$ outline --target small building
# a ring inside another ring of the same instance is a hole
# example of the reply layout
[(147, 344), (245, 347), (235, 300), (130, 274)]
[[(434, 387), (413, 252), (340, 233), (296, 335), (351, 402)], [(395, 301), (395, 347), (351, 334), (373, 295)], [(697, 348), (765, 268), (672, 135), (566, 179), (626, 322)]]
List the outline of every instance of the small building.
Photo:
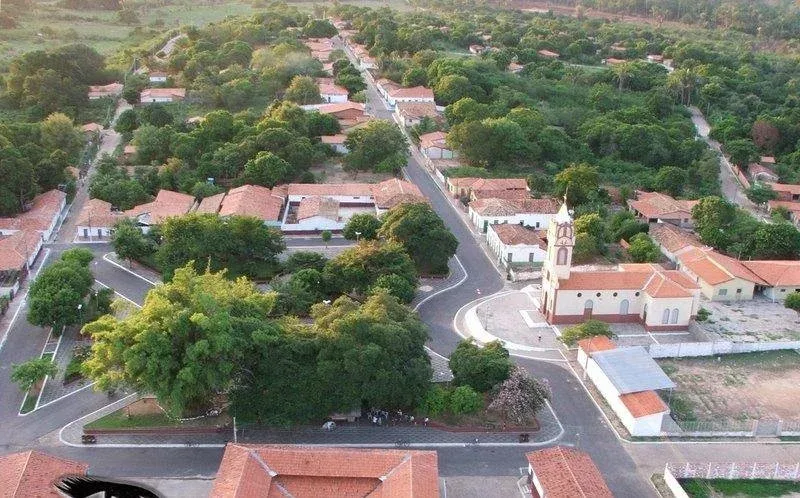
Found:
[(762, 289), (764, 296), (774, 301), (781, 301), (785, 298), (787, 294), (794, 292), (800, 292), (800, 261), (788, 260), (790, 261), (742, 261), (741, 263), (749, 270), (763, 280), (766, 284)]
[(76, 223), (76, 241), (81, 242), (95, 242), (108, 241), (113, 233), (113, 226), (124, 216), (121, 212), (113, 210), (111, 203), (98, 199), (89, 199), (85, 203), (78, 216)]
[(550, 59), (558, 59), (560, 56), (560, 54), (556, 52), (544, 49), (542, 49), (537, 51), (537, 54), (542, 57)]
[(490, 225), (505, 224), (521, 225), (536, 228), (544, 228), (548, 226), (551, 220), (558, 212), (559, 204), (555, 199), (548, 198), (536, 199), (529, 198), (525, 199), (509, 199), (487, 198), (473, 201), (469, 203), (468, 212), (469, 219), (480, 232), (486, 234)]
[(353, 126), (369, 119), (365, 113), (365, 107), (363, 103), (347, 101), (348, 102), (323, 104), (316, 107), (319, 113), (333, 115), (339, 121), (342, 126)]
[(43, 241), (47, 242), (51, 237), (55, 229), (61, 221), (66, 203), (66, 194), (59, 190), (54, 189), (35, 196), (24, 212), (20, 213), (13, 217), (0, 218), (0, 235), (10, 235), (21, 231), (36, 232)]
[(704, 246), (694, 234), (669, 223), (654, 223), (650, 225), (648, 234), (653, 241), (660, 249), (662, 253), (666, 257), (675, 264), (679, 255), (689, 248)]
[(419, 136), (419, 148), (423, 155), (430, 159), (453, 159), (456, 155), (452, 149), (447, 145), (446, 140), (447, 134), (440, 131), (424, 134)]
[[(256, 185), (244, 185), (239, 187), (229, 190), (219, 202), (218, 214), (223, 217), (236, 215), (241, 216), (249, 216), (261, 219), (265, 225), (277, 227), (281, 225), (285, 196), (278, 190)], [(211, 204), (215, 203), (218, 199), (211, 199)]]
[(646, 58), (649, 62), (653, 63), (657, 63), (660, 64), (664, 62), (664, 58), (663, 55), (657, 54), (648, 54)]
[(166, 83), (168, 79), (167, 73), (163, 72), (156, 71), (149, 73), (148, 77), (150, 83), (155, 83), (157, 84)]
[(774, 156), (761, 156), (760, 159), (760, 163), (763, 165), (773, 166), (777, 163)]
[(60, 498), (64, 495), (57, 490), (56, 484), (60, 479), (70, 476), (85, 476), (89, 466), (84, 463), (56, 457), (37, 451), (27, 451), (0, 456), (0, 480), (4, 488), (2, 494), (3, 498), (21, 498), (26, 497), (49, 498)]
[(392, 108), (397, 104), (403, 102), (417, 102), (415, 103), (425, 102), (434, 103), (434, 95), (432, 90), (423, 86), (416, 86), (407, 88), (403, 87), (397, 88), (390, 91), (387, 98), (388, 103)]
[(735, 259), (708, 248), (691, 247), (678, 255), (678, 268), (699, 284), (702, 294), (708, 299), (718, 301), (747, 300), (752, 299), (757, 286), (761, 288), (769, 285), (764, 280), (749, 269), (741, 262)]
[(751, 163), (748, 167), (748, 172), (752, 181), (771, 182), (773, 183), (778, 181), (779, 177), (772, 169), (764, 165), (756, 163)]
[(178, 101), (182, 101), (186, 95), (186, 88), (149, 88), (144, 90), (140, 94), (140, 101), (142, 104), (153, 103), (166, 103)]
[(465, 198), (470, 199), (474, 190), (480, 190), (485, 192), (512, 191), (518, 191), (523, 193), (527, 196), (529, 189), (527, 181), (523, 178), (489, 179), (470, 177), (463, 177), (457, 178), (447, 177), (447, 189), (454, 198)]
[(796, 227), (800, 227), (800, 202), (788, 201), (782, 201), (770, 200), (767, 205), (769, 212), (774, 212), (772, 211), (778, 208), (782, 208), (787, 210), (789, 214), (789, 219)]
[(674, 388), (675, 384), (641, 346), (617, 348), (609, 339), (602, 335), (578, 341), (578, 362), (587, 375), (632, 436), (660, 436), (664, 416), (668, 416), (670, 412), (669, 408), (655, 391)]
[(468, 47), (468, 49), (471, 54), (478, 55), (484, 52), (487, 48), (482, 45), (477, 44), (473, 44)]
[(338, 103), (347, 102), (349, 93), (347, 89), (335, 84), (331, 78), (316, 78), (316, 82), (319, 88), (320, 96), (325, 103)]
[(513, 74), (517, 74), (524, 70), (525, 66), (516, 62), (512, 62), (507, 66), (507, 70)]
[(81, 126), (81, 131), (88, 137), (95, 137), (103, 131), (103, 126), (95, 122), (91, 122)]
[(249, 445), (229, 443), (226, 448), (210, 494), (211, 498), (258, 498), (283, 496), (300, 498), (324, 496), (347, 498), (367, 497), (416, 498), (436, 498), (440, 497), (437, 453), (433, 451), (345, 448), (293, 445)]
[(32, 266), (41, 250), (43, 243), (41, 235), (35, 231), (19, 231), (8, 235), (0, 236), (0, 273), (6, 274), (10, 272), (25, 275)]
[(321, 142), (330, 146), (335, 152), (342, 154), (346, 154), (350, 151), (345, 144), (346, 138), (347, 140), (347, 135), (343, 134), (334, 134), (336, 135), (322, 136), (320, 138)]
[(136, 206), (124, 213), (135, 221), (145, 234), (152, 226), (161, 224), (165, 220), (170, 217), (183, 215), (189, 212), (195, 206), (195, 199), (192, 195), (162, 189), (158, 192), (154, 201)]
[(628, 60), (610, 57), (603, 60), (603, 63), (607, 65), (613, 66), (614, 65), (618, 65), (628, 62), (626, 61)]
[(398, 102), (395, 107), (395, 114), (400, 125), (406, 128), (420, 124), (425, 117), (436, 121), (439, 117), (435, 104), (432, 102)]
[(692, 209), (700, 201), (694, 200), (677, 200), (670, 196), (659, 192), (652, 192), (636, 191), (636, 199), (628, 199), (628, 206), (640, 221), (647, 223), (670, 223), (680, 227), (689, 228), (693, 226)]
[(792, 184), (768, 183), (777, 195), (776, 200), (783, 201), (800, 201), (800, 185)]
[(106, 85), (95, 85), (89, 86), (88, 97), (89, 100), (95, 100), (108, 97), (113, 98), (119, 97), (123, 91), (124, 85), (118, 82), (114, 82)]
[(487, 237), (487, 243), (489, 247), (501, 263), (506, 266), (516, 263), (527, 263), (531, 264), (543, 262), (546, 256), (547, 245), (543, 238), (543, 234), (519, 224), (493, 224), (488, 226)]
[(596, 498), (614, 498), (601, 474), (588, 454), (581, 451), (563, 446), (555, 446), (548, 448), (526, 453), (528, 464), (528, 482), (533, 498), (575, 498), (579, 497)]
[(372, 195), (375, 203), (376, 215), (379, 216), (390, 209), (401, 204), (427, 202), (427, 200), (417, 186), (407, 181), (393, 178), (379, 183), (372, 186)]
[(376, 87), (383, 99), (388, 101), (390, 93), (402, 87), (398, 84), (386, 78), (381, 78), (376, 81)]

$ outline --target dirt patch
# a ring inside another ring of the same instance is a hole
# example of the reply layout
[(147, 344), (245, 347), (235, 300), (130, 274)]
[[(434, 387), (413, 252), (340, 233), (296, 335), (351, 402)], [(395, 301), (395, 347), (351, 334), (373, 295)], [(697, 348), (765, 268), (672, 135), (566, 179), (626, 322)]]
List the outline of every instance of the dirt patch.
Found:
[(309, 169), (314, 175), (318, 183), (324, 183), (328, 184), (339, 183), (376, 183), (393, 178), (392, 174), (383, 173), (361, 172), (348, 172), (344, 170), (340, 162), (327, 162)]
[(705, 299), (701, 299), (701, 306), (710, 312), (708, 319), (697, 323), (705, 332), (722, 340), (738, 342), (787, 341), (800, 340), (800, 318), (796, 312), (788, 309), (780, 302), (775, 302), (758, 295), (754, 300), (731, 302), (710, 301)]
[(679, 401), (683, 408), (685, 418), (703, 420), (737, 420), (759, 418), (790, 420), (800, 420), (800, 414), (797, 409), (800, 399), (800, 357), (795, 351), (778, 351), (776, 352), (737, 354), (710, 358), (672, 359), (657, 361), (677, 385), (673, 393), (673, 401)]

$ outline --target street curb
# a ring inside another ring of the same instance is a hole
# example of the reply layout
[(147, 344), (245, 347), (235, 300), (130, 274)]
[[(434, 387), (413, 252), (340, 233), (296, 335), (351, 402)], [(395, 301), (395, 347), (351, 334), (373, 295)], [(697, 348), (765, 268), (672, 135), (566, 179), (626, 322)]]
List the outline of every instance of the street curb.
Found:
[(158, 285), (162, 282), (155, 282), (139, 274), (108, 258), (109, 252), (103, 255), (102, 259), (108, 263), (113, 265), (123, 270), (128, 273), (129, 273), (154, 286)]

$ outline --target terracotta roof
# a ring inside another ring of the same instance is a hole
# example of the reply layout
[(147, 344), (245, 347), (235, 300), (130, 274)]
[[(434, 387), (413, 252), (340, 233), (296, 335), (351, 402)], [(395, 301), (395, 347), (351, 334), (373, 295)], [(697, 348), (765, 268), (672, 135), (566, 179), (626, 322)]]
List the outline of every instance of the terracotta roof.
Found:
[(761, 156), (759, 161), (763, 164), (775, 164), (776, 161), (774, 156)]
[(650, 390), (624, 394), (620, 395), (620, 399), (634, 418), (638, 418), (655, 414), (668, 412), (669, 408), (655, 391)]
[(58, 498), (62, 496), (53, 485), (56, 480), (67, 475), (85, 475), (88, 468), (86, 464), (56, 457), (36, 451), (27, 451), (25, 452), (0, 456), (0, 482), (4, 486), (0, 494), (3, 498), (31, 497), (44, 498), (49, 497)]
[(448, 148), (446, 141), (447, 134), (441, 131), (436, 131), (430, 133), (424, 134), (419, 136), (420, 146), (425, 148), (434, 147), (444, 148)]
[(168, 76), (166, 72), (158, 71), (154, 71), (149, 73), (149, 77), (164, 77)]
[(326, 39), (316, 39), (314, 40), (308, 40), (304, 41), (304, 45), (312, 51), (333, 51), (333, 45), (331, 41)]
[(218, 212), (222, 203), (222, 201), (226, 194), (224, 192), (217, 194), (203, 198), (194, 212), (201, 213), (210, 213), (214, 214)]
[(776, 192), (784, 192), (789, 193), (793, 195), (800, 195), (800, 185), (792, 184), (768, 183), (772, 188)]
[(514, 72), (521, 71), (525, 66), (516, 62), (512, 62), (508, 65), (507, 69), (512, 72)]
[(770, 211), (778, 207), (782, 207), (786, 209), (791, 212), (800, 212), (800, 202), (792, 201), (783, 201), (769, 200), (768, 205)]
[(269, 188), (253, 185), (245, 185), (229, 191), (222, 201), (219, 213), (222, 216), (238, 215), (243, 216), (253, 216), (265, 221), (279, 221), (281, 218), (281, 213), (284, 201), (283, 197), (272, 193)]
[(544, 49), (540, 50), (539, 49), (536, 53), (544, 57), (552, 58), (556, 58), (561, 57), (559, 53)]
[(508, 200), (512, 201), (530, 199), (531, 197), (529, 191), (520, 189), (512, 190), (477, 189), (473, 188), (471, 191), (471, 198), (474, 200), (489, 199), (491, 198)]
[(595, 336), (588, 338), (582, 339), (578, 341), (578, 347), (586, 353), (589, 354), (596, 352), (609, 350), (617, 348), (616, 346), (607, 336)]
[(365, 183), (329, 184), (314, 184), (292, 183), (286, 187), (288, 196), (345, 196), (370, 197), (372, 194), (373, 185)]
[(151, 225), (160, 223), (169, 217), (182, 215), (187, 213), (191, 209), (195, 202), (194, 197), (190, 195), (161, 189), (158, 193), (154, 201), (137, 206), (125, 212), (126, 216), (137, 217), (144, 215), (148, 215), (147, 224)]
[(490, 229), (496, 233), (500, 241), (505, 245), (517, 245), (538, 246), (544, 250), (548, 246), (542, 238), (542, 234), (518, 224), (514, 223), (506, 223), (504, 224), (494, 224), (490, 225)]
[(437, 118), (439, 115), (433, 102), (398, 102), (396, 105), (397, 112), (402, 116), (413, 119), (420, 119), (424, 117)]
[(250, 445), (228, 444), (210, 495), (213, 498), (257, 498), (285, 497), (306, 498), (324, 496), (343, 498), (367, 497), (384, 498), (437, 498), (439, 494), (437, 457), (434, 451), (418, 451), (266, 445)]
[(0, 236), (0, 271), (15, 270), (20, 270), (25, 266), (26, 262), (33, 254), (41, 242), (41, 236), (38, 232), (32, 231), (18, 231), (6, 237)]
[(330, 197), (312, 196), (304, 198), (300, 201), (297, 212), (297, 220), (302, 220), (317, 216), (319, 216), (336, 221), (339, 219), (339, 201)]
[(528, 190), (527, 181), (523, 178), (505, 178), (491, 179), (468, 177), (455, 178), (449, 177), (448, 182), (455, 187), (461, 188), (461, 187), (473, 189), (490, 190)]
[(514, 199), (482, 198), (469, 203), (469, 207), (477, 213), (483, 216), (511, 216), (519, 214), (537, 213), (546, 214), (554, 214), (558, 212), (559, 204), (555, 199), (546, 198), (542, 199)]
[(343, 144), (348, 136), (344, 134), (336, 134), (334, 135), (329, 135), (320, 137), (321, 142), (327, 144)]
[(665, 194), (656, 192), (648, 192), (638, 191), (636, 199), (628, 200), (629, 206), (640, 213), (647, 218), (672, 219), (676, 219), (691, 218), (691, 214), (692, 208), (700, 201), (694, 200), (677, 200)]
[(32, 201), (30, 209), (13, 217), (4, 218), (0, 218), (0, 229), (12, 231), (21, 230), (44, 232), (51, 226), (54, 219), (59, 215), (62, 205), (65, 201), (67, 195), (63, 192), (55, 189), (35, 196)]
[(748, 171), (750, 175), (755, 176), (760, 174), (765, 175), (771, 176), (777, 179), (778, 177), (772, 169), (766, 166), (756, 163), (751, 163), (748, 167)]
[(742, 264), (751, 271), (757, 275), (771, 286), (800, 286), (800, 261), (743, 261)]
[(389, 91), (389, 96), (393, 98), (408, 98), (427, 99), (434, 100), (434, 95), (432, 90), (423, 86), (407, 87), (402, 87)]
[(372, 193), (377, 207), (383, 209), (390, 209), (398, 204), (409, 203), (427, 202), (427, 200), (423, 195), (417, 186), (409, 182), (395, 178), (378, 183), (372, 186)]
[(678, 257), (681, 264), (710, 285), (716, 285), (738, 278), (761, 285), (766, 284), (764, 280), (750, 270), (739, 261), (709, 249), (690, 248)]
[(93, 133), (102, 131), (103, 129), (102, 125), (99, 124), (94, 122), (89, 123), (85, 124), (80, 129), (84, 132), (89, 132)]
[(609, 57), (605, 59), (605, 62), (610, 65), (616, 65), (621, 64), (627, 62), (625, 59), (621, 59)]
[(76, 223), (77, 226), (106, 227), (111, 227), (120, 219), (121, 213), (112, 211), (112, 207), (111, 203), (98, 199), (90, 199), (85, 203), (78, 216)]
[(693, 293), (688, 289), (697, 289), (700, 287), (685, 275), (678, 271), (658, 271), (652, 275), (652, 277), (644, 288), (643, 291), (652, 297), (659, 298), (679, 298), (692, 297)]
[(561, 446), (556, 446), (549, 448), (532, 452), (526, 454), (528, 461), (544, 491), (544, 496), (551, 498), (575, 498), (579, 497), (592, 498), (614, 498), (599, 471), (588, 454), (577, 450)]
[(125, 86), (119, 82), (115, 82), (105, 85), (95, 85), (89, 86), (89, 96), (94, 96), (113, 95), (120, 94)]
[(320, 113), (327, 114), (332, 114), (346, 110), (350, 110), (352, 109), (360, 111), (363, 113), (365, 108), (363, 103), (360, 103), (348, 101), (346, 102), (336, 103), (322, 104), (317, 108)]
[(340, 86), (335, 84), (332, 79), (328, 78), (316, 78), (316, 82), (319, 88), (320, 95), (345, 95), (345, 96), (349, 94), (348, 90)]
[(668, 252), (675, 253), (689, 246), (699, 247), (703, 244), (691, 233), (676, 226), (669, 223), (654, 223), (650, 225), (649, 235), (657, 244), (663, 246)]
[(376, 85), (382, 88), (386, 92), (388, 93), (394, 90), (401, 88), (401, 86), (394, 82), (386, 78), (382, 78), (376, 81)]
[(149, 88), (142, 91), (140, 95), (140, 99), (145, 100), (151, 98), (163, 98), (167, 97), (180, 98), (184, 98), (186, 94), (186, 88)]

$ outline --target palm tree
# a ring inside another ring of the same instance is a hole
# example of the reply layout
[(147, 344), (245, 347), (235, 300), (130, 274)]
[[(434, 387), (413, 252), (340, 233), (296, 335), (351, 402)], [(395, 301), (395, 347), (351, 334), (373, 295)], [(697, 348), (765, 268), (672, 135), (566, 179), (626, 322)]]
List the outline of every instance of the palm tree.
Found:
[(615, 78), (618, 82), (618, 89), (620, 92), (624, 90), (628, 83), (632, 73), (632, 66), (630, 62), (626, 62), (613, 66), (612, 69), (615, 75)]
[(680, 68), (669, 74), (667, 84), (669, 88), (679, 93), (681, 104), (688, 106), (691, 105), (691, 96), (698, 81), (698, 77), (693, 68)]

